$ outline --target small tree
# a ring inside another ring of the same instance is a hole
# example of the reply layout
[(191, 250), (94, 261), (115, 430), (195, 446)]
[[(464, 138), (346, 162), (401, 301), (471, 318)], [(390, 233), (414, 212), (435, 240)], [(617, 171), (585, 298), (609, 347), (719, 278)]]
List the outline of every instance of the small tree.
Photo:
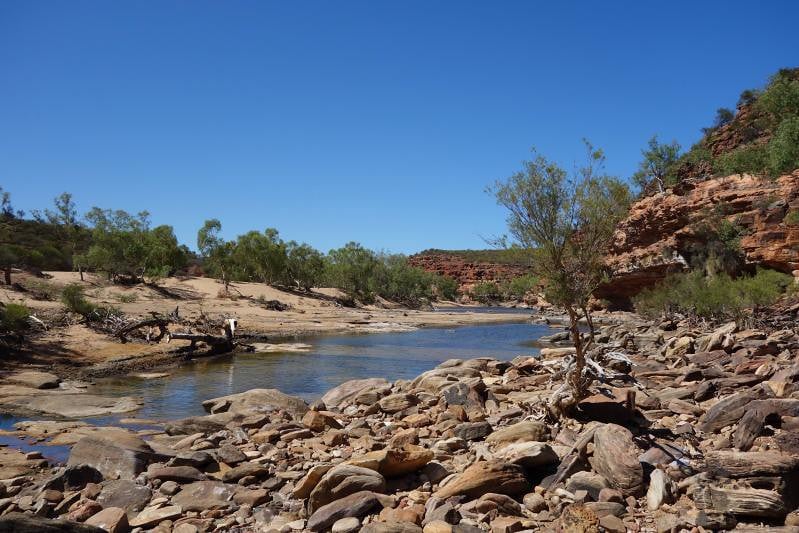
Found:
[(508, 225), (511, 236), (521, 245), (534, 253), (534, 269), (546, 282), (545, 294), (548, 300), (564, 309), (569, 316), (569, 326), (576, 353), (573, 365), (568, 369), (565, 386), (554, 394), (549, 405), (551, 413), (557, 416), (569, 410), (586, 395), (591, 379), (584, 370), (586, 363), (585, 354), (587, 346), (579, 330), (579, 322), (581, 310), (591, 325), (588, 302), (593, 292), (606, 278), (607, 274), (603, 259), (616, 225), (626, 212), (631, 200), (629, 190), (619, 179), (602, 174), (605, 159), (603, 153), (586, 142), (588, 159), (585, 165), (577, 169), (571, 176), (555, 163), (538, 154), (532, 161), (525, 162), (523, 170), (513, 175), (504, 182), (499, 182), (491, 189), (500, 204), (509, 210)]
[(232, 279), (233, 262), (232, 255), (234, 244), (226, 241), (219, 236), (222, 227), (221, 222), (217, 219), (205, 220), (203, 227), (198, 230), (197, 243), (198, 248), (204, 260), (204, 265), (212, 275), (219, 277), (223, 283), (227, 293), (229, 286)]
[(639, 164), (639, 168), (633, 175), (632, 179), (639, 187), (642, 192), (653, 182), (657, 185), (659, 192), (663, 192), (667, 183), (667, 179), (670, 173), (673, 169), (680, 156), (681, 147), (677, 141), (673, 141), (668, 144), (662, 144), (658, 142), (657, 136), (653, 136), (648, 143), (648, 148), (642, 151), (643, 160)]
[(321, 282), (325, 269), (325, 259), (322, 253), (307, 244), (299, 244), (294, 241), (290, 241), (286, 244), (287, 262), (286, 260), (287, 272), (287, 283), (294, 284), (302, 290), (308, 291)]

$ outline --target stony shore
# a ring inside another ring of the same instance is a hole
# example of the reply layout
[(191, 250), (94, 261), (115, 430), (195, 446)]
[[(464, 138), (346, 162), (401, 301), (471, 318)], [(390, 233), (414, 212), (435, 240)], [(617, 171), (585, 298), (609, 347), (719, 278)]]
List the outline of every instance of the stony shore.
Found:
[[(799, 339), (791, 328), (739, 329), (733, 324), (706, 330), (679, 323), (654, 324), (629, 319), (600, 327), (594, 360), (609, 362), (606, 383), (596, 381), (574, 417), (554, 422), (545, 418), (544, 404), (560, 384), (558, 367), (573, 348), (562, 345), (563, 335), (552, 335), (540, 358), (522, 357), (506, 362), (486, 358), (448, 361), (410, 381), (354, 380), (334, 388), (313, 405), (269, 388), (204, 401), (208, 415), (170, 422), (155, 430), (97, 428), (77, 422), (41, 422), (20, 426), (26, 433), (73, 445), (66, 467), (52, 467), (37, 454), (0, 448), (0, 531), (148, 531), (186, 533), (203, 531), (470, 532), (560, 531), (564, 532), (679, 531), (799, 531), (795, 483), (799, 476), (799, 399), (795, 399), (799, 369), (794, 361)], [(625, 353), (633, 366), (606, 354)], [(37, 386), (49, 386), (44, 375)]]

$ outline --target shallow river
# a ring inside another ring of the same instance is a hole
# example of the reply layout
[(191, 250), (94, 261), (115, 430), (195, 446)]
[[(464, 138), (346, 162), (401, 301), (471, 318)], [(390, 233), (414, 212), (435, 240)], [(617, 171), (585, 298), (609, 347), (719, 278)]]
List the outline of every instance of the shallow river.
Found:
[[(389, 380), (410, 379), (450, 358), (464, 359), (485, 356), (508, 360), (522, 354), (533, 355), (538, 351), (529, 344), (533, 340), (552, 331), (546, 326), (534, 325), (527, 322), (445, 328), (427, 328), (408, 332), (316, 337), (296, 340), (312, 346), (308, 351), (299, 353), (279, 352), (245, 354), (190, 363), (168, 371), (170, 376), (162, 379), (111, 378), (98, 381), (92, 392), (101, 395), (128, 395), (142, 397), (145, 403), (142, 409), (130, 415), (140, 418), (165, 420), (204, 414), (201, 402), (207, 399), (257, 388), (272, 388), (313, 401), (338, 384), (351, 379), (371, 377), (383, 377)], [(529, 312), (520, 313), (520, 320), (529, 317)]]
[[(535, 355), (539, 350), (533, 346), (533, 340), (553, 332), (548, 326), (529, 323), (530, 310), (518, 310), (519, 322), (445, 328), (428, 328), (398, 333), (380, 333), (299, 338), (292, 341), (311, 345), (306, 352), (277, 352), (244, 354), (195, 361), (167, 371), (170, 376), (156, 379), (142, 379), (125, 376), (98, 380), (91, 393), (110, 396), (135, 396), (144, 399), (144, 406), (138, 411), (113, 416), (86, 420), (96, 425), (119, 425), (118, 419), (128, 417), (164, 421), (205, 414), (201, 404), (203, 400), (256, 388), (272, 388), (313, 401), (335, 386), (350, 379), (380, 377), (390, 380), (410, 379), (450, 358), (466, 359), (485, 356), (507, 361), (519, 355)], [(0, 436), (0, 446), (7, 445), (27, 451), (40, 451), (48, 458), (56, 462), (65, 462), (69, 452), (69, 446), (42, 446), (9, 436)], [(13, 429), (13, 424), (22, 419), (0, 414), (0, 429)]]

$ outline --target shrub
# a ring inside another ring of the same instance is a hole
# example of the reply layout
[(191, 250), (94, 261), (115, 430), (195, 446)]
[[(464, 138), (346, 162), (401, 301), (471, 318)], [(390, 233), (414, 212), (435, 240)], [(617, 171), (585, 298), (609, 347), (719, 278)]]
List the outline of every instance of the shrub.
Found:
[(453, 278), (446, 276), (437, 276), (435, 282), (435, 291), (438, 297), (445, 300), (456, 300), (458, 296), (459, 282)]
[(769, 143), (767, 149), (768, 165), (772, 174), (776, 176), (799, 168), (799, 117), (792, 117), (782, 122), (777, 129), (775, 134)]
[(720, 320), (741, 318), (745, 310), (758, 306), (770, 305), (793, 283), (793, 279), (788, 275), (769, 270), (758, 270), (754, 276), (744, 276), (734, 279), (724, 273), (706, 278), (700, 270), (672, 276), (654, 288), (645, 290), (633, 299), (636, 311), (647, 317), (656, 317), (678, 313), (699, 318)]
[(741, 174), (746, 173), (756, 175), (763, 175), (768, 167), (768, 158), (766, 146), (760, 145), (747, 145), (739, 148), (733, 151), (720, 155), (713, 163), (714, 172), (719, 175), (724, 175)]
[(61, 300), (64, 305), (69, 311), (80, 315), (86, 317), (93, 313), (97, 308), (96, 306), (87, 300), (84, 294), (83, 287), (78, 284), (69, 284), (62, 290)]
[(790, 210), (785, 216), (783, 220), (784, 223), (792, 226), (799, 225), (799, 210)]
[(0, 307), (0, 331), (13, 334), (19, 333), (28, 328), (28, 319), (30, 312), (26, 306), (19, 304), (10, 303)]
[(471, 296), (477, 301), (484, 304), (489, 304), (497, 302), (501, 299), (501, 294), (499, 286), (493, 282), (479, 282), (472, 287), (471, 292)]
[(114, 295), (118, 301), (122, 303), (131, 303), (136, 302), (138, 298), (135, 293), (118, 293)]
[(535, 290), (539, 284), (539, 278), (531, 274), (527, 274), (512, 279), (508, 282), (504, 291), (506, 296), (513, 299), (522, 300), (528, 292)]

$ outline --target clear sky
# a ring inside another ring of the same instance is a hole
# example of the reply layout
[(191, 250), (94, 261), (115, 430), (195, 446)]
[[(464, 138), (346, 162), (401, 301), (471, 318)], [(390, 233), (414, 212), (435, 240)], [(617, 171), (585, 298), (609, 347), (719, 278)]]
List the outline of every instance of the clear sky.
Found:
[(570, 168), (581, 153), (582, 136), (606, 150), (609, 170), (625, 177), (633, 172), (645, 142), (652, 134), (690, 146), (721, 106), (733, 107), (742, 89), (761, 86), (778, 67), (799, 65), (799, 1), (628, 1), (620, 2), (464, 1), (50, 1), (0, 1), (0, 185), (11, 192), (17, 208), (42, 208), (62, 191), (72, 191), (82, 212), (94, 206), (151, 211), (154, 224), (171, 223), (180, 239), (193, 247), (197, 229), (206, 218), (219, 217), (229, 238), (253, 228), (277, 227), (284, 238), (308, 242), (324, 251), (354, 239), (371, 248), (410, 253), (426, 248), (485, 248), (482, 238), (504, 232), (504, 214), (483, 189), (517, 170), (533, 145)]

